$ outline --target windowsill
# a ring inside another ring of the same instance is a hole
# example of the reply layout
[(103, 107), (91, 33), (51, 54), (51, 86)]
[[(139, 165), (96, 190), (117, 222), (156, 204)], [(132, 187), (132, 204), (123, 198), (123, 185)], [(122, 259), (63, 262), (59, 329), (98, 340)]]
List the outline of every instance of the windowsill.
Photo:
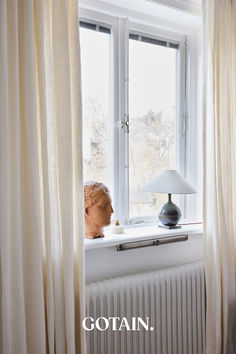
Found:
[(185, 234), (192, 235), (202, 234), (203, 232), (202, 224), (189, 225), (185, 225), (180, 229), (174, 229), (170, 230), (162, 228), (159, 228), (157, 224), (156, 225), (137, 227), (129, 227), (125, 229), (123, 234), (115, 234), (110, 232), (108, 228), (104, 233), (105, 237), (103, 238), (98, 238), (90, 240), (91, 239), (85, 239), (85, 250), (92, 250), (100, 248), (115, 246), (121, 243), (127, 242), (131, 242), (145, 240), (157, 237), (161, 238), (165, 237)]

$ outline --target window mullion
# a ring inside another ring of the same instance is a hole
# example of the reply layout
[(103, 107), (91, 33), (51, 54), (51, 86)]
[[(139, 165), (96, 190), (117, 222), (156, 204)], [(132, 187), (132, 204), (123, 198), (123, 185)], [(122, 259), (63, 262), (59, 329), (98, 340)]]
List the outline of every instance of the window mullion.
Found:
[(119, 167), (120, 163), (119, 144), (119, 132), (117, 124), (119, 120), (119, 69), (119, 29), (117, 19), (113, 24), (112, 28), (111, 39), (111, 101), (110, 108), (111, 115), (110, 134), (110, 148), (111, 146), (109, 157), (110, 159), (109, 164), (111, 167), (110, 173), (111, 189), (111, 193), (113, 197), (113, 205), (114, 213), (113, 217), (118, 220), (119, 216), (120, 207), (119, 192)]
[(128, 189), (129, 183), (129, 161), (128, 138), (128, 123), (129, 119), (128, 112), (129, 114), (128, 99), (128, 59), (129, 31), (128, 27), (129, 25), (127, 19), (117, 19), (118, 41), (118, 65), (117, 69), (118, 73), (118, 111), (116, 125), (118, 132), (119, 156), (118, 177), (119, 175), (118, 188), (118, 193), (119, 217), (122, 223), (124, 223), (128, 220), (129, 216), (129, 193)]
[[(186, 174), (186, 128), (188, 116), (188, 106), (187, 87), (186, 58), (186, 40), (180, 42), (176, 65), (177, 65), (177, 78), (176, 82), (177, 86), (176, 88), (177, 96), (177, 101), (177, 137), (176, 136), (177, 143), (177, 151), (176, 168), (183, 176), (187, 177)], [(184, 195), (182, 196), (178, 196), (178, 204), (182, 212), (182, 217), (186, 217), (186, 196)]]

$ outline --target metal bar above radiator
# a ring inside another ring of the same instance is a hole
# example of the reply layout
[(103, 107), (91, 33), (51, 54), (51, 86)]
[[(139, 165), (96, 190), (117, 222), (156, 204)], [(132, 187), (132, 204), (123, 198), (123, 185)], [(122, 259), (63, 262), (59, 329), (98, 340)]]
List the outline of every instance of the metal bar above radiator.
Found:
[(174, 236), (161, 238), (157, 238), (153, 239), (138, 241), (134, 242), (124, 243), (117, 245), (117, 251), (123, 251), (140, 248), (144, 247), (157, 246), (165, 244), (173, 243), (178, 242), (187, 241), (188, 239), (188, 235), (177, 235), (179, 236)]

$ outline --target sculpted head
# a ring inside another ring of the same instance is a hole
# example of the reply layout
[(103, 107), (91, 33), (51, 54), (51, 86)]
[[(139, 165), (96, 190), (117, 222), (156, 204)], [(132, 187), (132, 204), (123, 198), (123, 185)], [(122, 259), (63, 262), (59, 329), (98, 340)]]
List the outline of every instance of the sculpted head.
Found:
[(104, 184), (96, 182), (90, 181), (85, 183), (84, 188), (84, 197), (85, 219), (85, 237), (88, 238), (104, 237), (103, 231), (103, 227), (110, 224), (111, 215), (113, 212), (109, 190)]

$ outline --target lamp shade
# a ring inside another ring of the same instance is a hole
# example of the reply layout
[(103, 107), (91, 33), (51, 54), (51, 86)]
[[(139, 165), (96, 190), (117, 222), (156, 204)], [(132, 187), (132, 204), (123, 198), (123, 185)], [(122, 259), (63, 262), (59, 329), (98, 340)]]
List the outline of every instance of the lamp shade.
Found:
[(142, 190), (144, 191), (171, 194), (192, 194), (196, 193), (196, 191), (176, 170), (163, 170), (159, 175), (149, 182), (143, 186)]

